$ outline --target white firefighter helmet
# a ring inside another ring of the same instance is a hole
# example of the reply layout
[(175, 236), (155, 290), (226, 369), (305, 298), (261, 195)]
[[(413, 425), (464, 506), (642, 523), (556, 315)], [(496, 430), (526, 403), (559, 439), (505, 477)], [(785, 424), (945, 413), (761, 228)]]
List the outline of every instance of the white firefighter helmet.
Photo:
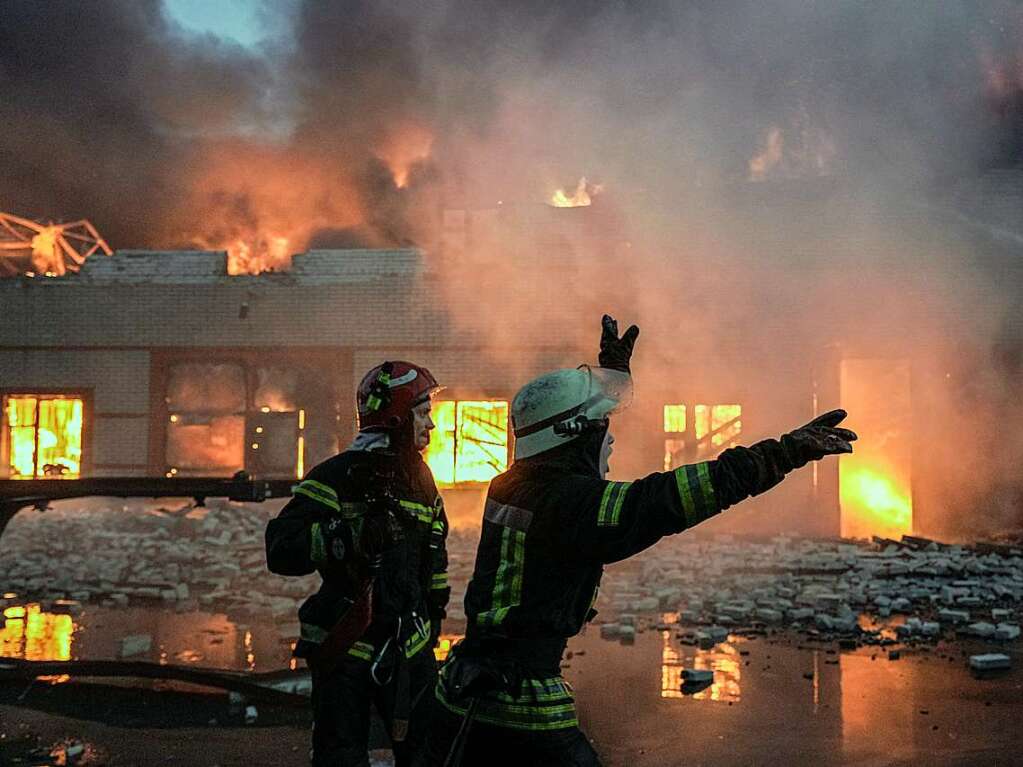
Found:
[(626, 372), (583, 365), (576, 369), (561, 369), (544, 374), (522, 387), (512, 401), (511, 410), (512, 423), (516, 440), (514, 454), (515, 459), (528, 458), (564, 444), (576, 438), (593, 425), (630, 404), (632, 395), (631, 377)]

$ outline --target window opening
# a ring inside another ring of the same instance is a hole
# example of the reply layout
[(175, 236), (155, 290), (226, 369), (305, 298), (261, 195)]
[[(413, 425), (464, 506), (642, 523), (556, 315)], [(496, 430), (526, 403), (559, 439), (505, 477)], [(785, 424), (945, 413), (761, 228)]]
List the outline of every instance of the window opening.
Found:
[(742, 406), (737, 404), (697, 404), (690, 406), (686, 404), (665, 404), (663, 413), (665, 438), (664, 443), (664, 470), (668, 471), (685, 464), (690, 464), (712, 459), (722, 450), (735, 445), (742, 431)]
[(54, 478), (74, 479), (81, 477), (82, 443), (84, 420), (84, 404), (81, 398), (62, 395), (47, 395), (30, 394), (5, 396), (3, 410), (5, 430), (3, 444), (6, 455), (6, 469), (11, 479)]
[(424, 455), (438, 485), (451, 486), (465, 483), (486, 482), (507, 469), (508, 461), (508, 402), (497, 400), (439, 400), (433, 402), (432, 415), (435, 427), (431, 433), (430, 442)]

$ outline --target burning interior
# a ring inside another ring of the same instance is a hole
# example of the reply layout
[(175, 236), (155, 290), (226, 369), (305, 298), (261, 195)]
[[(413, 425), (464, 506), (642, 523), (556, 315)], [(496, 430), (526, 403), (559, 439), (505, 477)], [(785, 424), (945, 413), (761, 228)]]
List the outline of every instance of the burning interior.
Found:
[(0, 432), (0, 458), (9, 478), (18, 479), (60, 478), (73, 479), (80, 477), (82, 472), (85, 405), (83, 397), (64, 394), (7, 394), (2, 396), (3, 416)]
[(500, 400), (481, 401), (465, 400), (452, 401), (436, 400), (433, 404), (432, 416), (435, 424), (424, 457), (430, 468), (439, 487), (451, 487), (468, 483), (485, 483), (507, 469), (509, 456), (508, 402)]

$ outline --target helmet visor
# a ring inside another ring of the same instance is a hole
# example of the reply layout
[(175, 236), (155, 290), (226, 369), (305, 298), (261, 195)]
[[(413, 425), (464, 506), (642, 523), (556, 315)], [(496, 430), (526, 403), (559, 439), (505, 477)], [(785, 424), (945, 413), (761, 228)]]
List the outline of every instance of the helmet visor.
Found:
[(633, 400), (633, 383), (629, 373), (612, 369), (583, 365), (578, 369), (587, 371), (589, 377), (588, 394), (585, 409), (588, 418), (603, 418), (622, 411), (630, 406)]

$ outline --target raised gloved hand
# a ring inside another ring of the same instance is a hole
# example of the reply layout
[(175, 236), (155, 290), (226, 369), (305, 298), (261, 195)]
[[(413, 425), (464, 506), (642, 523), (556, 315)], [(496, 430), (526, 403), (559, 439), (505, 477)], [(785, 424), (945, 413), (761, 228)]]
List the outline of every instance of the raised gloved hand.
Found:
[(635, 325), (630, 326), (619, 339), (617, 321), (609, 315), (605, 314), (602, 319), (602, 332), (600, 342), (600, 351), (598, 357), (598, 363), (600, 367), (630, 373), (630, 361), (633, 351), (634, 345), (639, 334), (639, 328)]
[(782, 436), (780, 441), (794, 468), (802, 467), (810, 461), (819, 460), (828, 455), (853, 453), (852, 442), (857, 439), (856, 433), (850, 430), (835, 427), (847, 417), (847, 412), (839, 408), (818, 417), (802, 427)]

